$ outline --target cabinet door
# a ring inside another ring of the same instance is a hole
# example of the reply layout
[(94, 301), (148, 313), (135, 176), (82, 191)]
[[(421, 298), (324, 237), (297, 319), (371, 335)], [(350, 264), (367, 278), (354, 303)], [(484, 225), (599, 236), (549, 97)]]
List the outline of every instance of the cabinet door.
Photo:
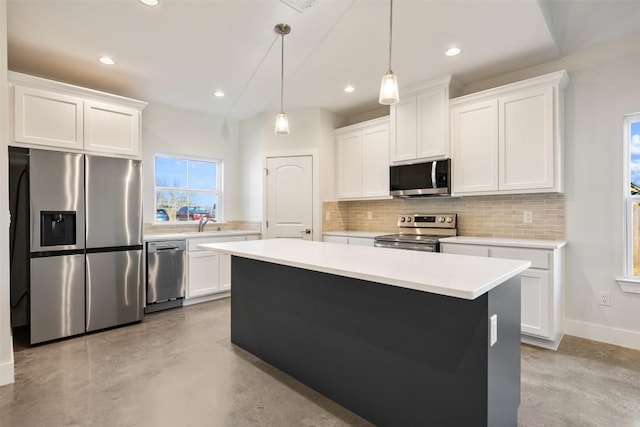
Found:
[(417, 133), (416, 112), (417, 100), (415, 96), (410, 96), (391, 107), (390, 112), (391, 121), (390, 150), (391, 161), (395, 162), (408, 160), (412, 160), (416, 158)]
[(140, 154), (140, 112), (135, 109), (104, 103), (92, 101), (85, 101), (84, 108), (84, 146), (86, 150), (104, 153), (112, 153), (138, 157)]
[(220, 253), (207, 250), (188, 254), (189, 263), (188, 266), (188, 287), (187, 298), (193, 298), (212, 294), (220, 291), (220, 279), (219, 275), (220, 263)]
[(529, 269), (521, 274), (521, 329), (522, 333), (529, 334), (545, 338), (553, 339), (553, 335), (550, 330), (550, 318), (553, 308), (550, 299), (550, 278), (549, 271), (533, 269)]
[(389, 196), (389, 125), (382, 125), (364, 129), (362, 139), (362, 197)]
[(362, 133), (360, 130), (343, 134), (337, 135), (337, 149), (338, 153), (337, 157), (338, 181), (338, 198), (347, 198), (360, 197), (362, 194)]
[(446, 88), (442, 87), (417, 96), (417, 141), (416, 156), (419, 158), (430, 158), (447, 157), (449, 153), (448, 146), (448, 134), (447, 130), (448, 118), (448, 92)]
[(554, 158), (553, 87), (544, 87), (525, 91), (499, 98), (499, 154), (500, 176), (499, 186), (501, 190), (540, 189), (554, 188)]
[(48, 91), (23, 87), (15, 85), (14, 92), (14, 141), (19, 142), (66, 148), (79, 149), (83, 149), (83, 99)]
[(451, 112), (452, 116), (452, 143), (453, 193), (467, 193), (489, 191), (494, 191), (498, 189), (498, 148), (497, 125), (497, 100), (491, 100), (455, 107)]

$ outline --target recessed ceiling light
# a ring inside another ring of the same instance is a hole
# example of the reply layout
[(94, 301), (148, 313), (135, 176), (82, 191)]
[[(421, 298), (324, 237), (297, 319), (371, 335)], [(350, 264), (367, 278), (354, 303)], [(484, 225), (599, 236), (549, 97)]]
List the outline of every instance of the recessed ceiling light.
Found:
[(103, 56), (98, 59), (102, 64), (109, 65), (114, 65), (115, 63), (115, 62), (112, 58), (105, 56)]
[(140, 0), (140, 2), (146, 5), (151, 6), (156, 6), (159, 4), (159, 0)]
[(460, 49), (456, 47), (452, 47), (446, 51), (446, 55), (449, 56), (455, 56), (461, 53), (461, 49)]
[(225, 93), (221, 90), (217, 90), (213, 92), (214, 96), (219, 97), (224, 97), (225, 95)]
[(355, 91), (355, 87), (351, 85), (349, 85), (344, 88), (344, 92), (351, 93)]

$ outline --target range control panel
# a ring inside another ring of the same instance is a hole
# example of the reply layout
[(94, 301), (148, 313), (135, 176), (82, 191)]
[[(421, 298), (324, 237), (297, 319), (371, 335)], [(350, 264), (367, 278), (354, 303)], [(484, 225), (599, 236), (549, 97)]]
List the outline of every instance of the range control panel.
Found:
[(457, 224), (457, 214), (403, 214), (398, 216), (397, 226), (403, 228), (456, 228)]

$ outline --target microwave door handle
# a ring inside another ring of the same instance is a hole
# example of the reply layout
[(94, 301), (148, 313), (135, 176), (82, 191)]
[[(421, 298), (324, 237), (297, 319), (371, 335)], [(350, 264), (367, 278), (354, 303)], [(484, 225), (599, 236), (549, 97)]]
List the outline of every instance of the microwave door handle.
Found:
[(436, 175), (436, 171), (437, 161), (433, 161), (432, 163), (431, 178), (432, 188), (437, 188)]

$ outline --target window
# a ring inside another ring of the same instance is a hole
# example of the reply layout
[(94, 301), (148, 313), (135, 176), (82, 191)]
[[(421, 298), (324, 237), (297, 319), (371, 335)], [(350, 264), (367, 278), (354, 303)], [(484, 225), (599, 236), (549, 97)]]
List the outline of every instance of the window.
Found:
[(624, 130), (626, 166), (625, 188), (626, 224), (626, 250), (627, 254), (626, 258), (625, 275), (628, 277), (636, 276), (640, 280), (640, 169), (640, 114), (625, 116), (625, 128)]
[(190, 159), (157, 155), (155, 155), (155, 175), (156, 223), (168, 221), (198, 221), (203, 217), (208, 217), (217, 221), (221, 220), (222, 189), (221, 184), (221, 175), (222, 163), (218, 161)]

